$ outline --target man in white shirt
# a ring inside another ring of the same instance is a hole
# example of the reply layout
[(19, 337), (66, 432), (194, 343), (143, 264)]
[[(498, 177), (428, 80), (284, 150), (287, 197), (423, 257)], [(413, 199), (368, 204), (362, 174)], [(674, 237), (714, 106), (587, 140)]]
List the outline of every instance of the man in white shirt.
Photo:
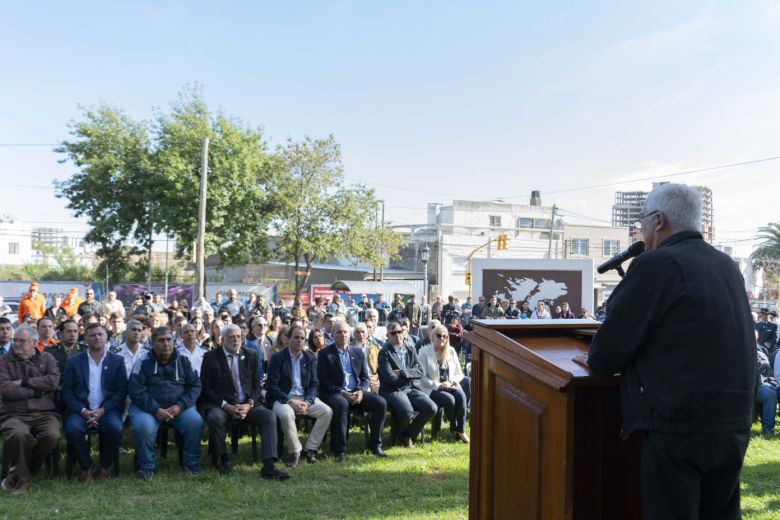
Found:
[(189, 359), (190, 363), (195, 371), (200, 375), (203, 357), (208, 350), (200, 345), (197, 341), (195, 326), (189, 323), (185, 323), (181, 327), (180, 340), (182, 344), (177, 347), (177, 351), (183, 356)]

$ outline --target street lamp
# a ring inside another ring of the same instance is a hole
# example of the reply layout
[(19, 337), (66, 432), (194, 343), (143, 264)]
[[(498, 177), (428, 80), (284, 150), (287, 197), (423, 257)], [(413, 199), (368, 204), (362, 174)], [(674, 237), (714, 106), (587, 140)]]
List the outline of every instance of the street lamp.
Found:
[(420, 252), (420, 258), (424, 266), (424, 296), (427, 302), (428, 296), (428, 263), (430, 260), (431, 249), (429, 247), (426, 243), (425, 246)]

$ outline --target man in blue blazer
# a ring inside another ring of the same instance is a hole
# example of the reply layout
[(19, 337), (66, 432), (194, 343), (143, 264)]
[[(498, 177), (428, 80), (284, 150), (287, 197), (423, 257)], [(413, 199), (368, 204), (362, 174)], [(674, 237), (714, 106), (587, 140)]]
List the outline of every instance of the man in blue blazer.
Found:
[(89, 445), (86, 438), (87, 429), (96, 428), (100, 436), (100, 463), (97, 475), (101, 480), (108, 480), (114, 454), (121, 440), (123, 426), (121, 417), (127, 394), (127, 379), (123, 357), (106, 351), (108, 337), (106, 329), (97, 322), (87, 325), (85, 336), (88, 350), (72, 356), (67, 360), (62, 385), (62, 395), (66, 410), (64, 430), (68, 443), (73, 446), (82, 470), (78, 481), (85, 482), (91, 479), (93, 474)]
[(337, 461), (343, 462), (346, 449), (346, 438), (349, 409), (370, 413), (369, 425), (370, 435), (368, 449), (378, 457), (385, 457), (381, 442), (381, 434), (385, 419), (387, 404), (384, 398), (369, 392), (369, 374), (365, 355), (362, 349), (356, 346), (349, 347), (350, 326), (343, 320), (338, 320), (334, 323), (332, 331), (334, 343), (324, 348), (318, 352), (317, 368), (321, 399), (334, 410), (331, 425), (331, 449)]
[(295, 424), (295, 415), (305, 415), (315, 418), (315, 423), (305, 445), (305, 456), (308, 463), (317, 462), (316, 453), (326, 433), (332, 417), (332, 409), (317, 398), (319, 387), (316, 370), (316, 359), (312, 353), (303, 350), (306, 339), (306, 330), (298, 325), (293, 325), (287, 332), (289, 343), (287, 348), (273, 355), (268, 364), (266, 405), (273, 409), (279, 419), (289, 455), (287, 466), (294, 467), (298, 464), (302, 449)]

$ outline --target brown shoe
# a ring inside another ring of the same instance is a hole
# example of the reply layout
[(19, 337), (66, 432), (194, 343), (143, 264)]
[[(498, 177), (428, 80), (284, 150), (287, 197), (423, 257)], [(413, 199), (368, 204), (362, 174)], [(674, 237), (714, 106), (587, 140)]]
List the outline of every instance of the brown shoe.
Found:
[(18, 496), (26, 493), (31, 482), (27, 480), (23, 480), (19, 479), (17, 483), (15, 488), (10, 492), (11, 496)]
[(407, 448), (414, 448), (415, 446), (411, 437), (405, 436), (401, 438), (401, 445)]
[(18, 479), (15, 472), (9, 472), (5, 479), (4, 478), (0, 484), (0, 488), (4, 490), (11, 491), (15, 488), (18, 483)]
[(90, 469), (86, 469), (82, 470), (79, 476), (78, 481), (82, 483), (86, 483), (92, 479), (92, 468), (88, 468)]
[(294, 468), (298, 466), (300, 459), (300, 452), (296, 452), (291, 454), (290, 454), (288, 459), (285, 463), (286, 467)]
[(106, 481), (110, 479), (111, 477), (111, 473), (110, 468), (106, 468), (100, 467), (98, 473), (98, 477), (100, 481)]

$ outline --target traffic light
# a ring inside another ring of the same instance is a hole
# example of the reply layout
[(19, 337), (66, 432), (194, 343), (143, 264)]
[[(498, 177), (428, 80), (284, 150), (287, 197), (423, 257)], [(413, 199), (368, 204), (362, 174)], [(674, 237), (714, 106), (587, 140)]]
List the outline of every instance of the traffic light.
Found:
[(466, 272), (465, 277), (465, 282), (467, 285), (471, 285), (471, 274), (470, 272)]
[(507, 250), (507, 247), (508, 237), (506, 234), (502, 234), (497, 236), (497, 250)]

